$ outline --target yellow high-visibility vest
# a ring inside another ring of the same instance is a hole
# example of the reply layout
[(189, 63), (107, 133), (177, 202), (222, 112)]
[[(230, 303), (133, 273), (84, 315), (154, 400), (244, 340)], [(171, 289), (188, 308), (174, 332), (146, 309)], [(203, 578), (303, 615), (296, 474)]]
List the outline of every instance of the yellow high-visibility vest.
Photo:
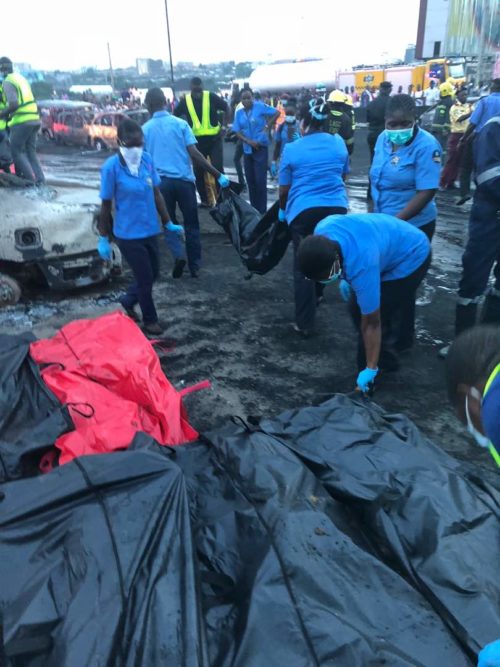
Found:
[(186, 103), (189, 114), (191, 118), (193, 134), (196, 136), (216, 136), (220, 131), (220, 123), (216, 126), (212, 126), (210, 122), (210, 91), (203, 91), (202, 106), (202, 117), (200, 122), (194, 106), (192, 96), (191, 94), (186, 95)]
[[(6, 101), (5, 98), (2, 87), (0, 85), (0, 112), (3, 112), (7, 107)], [(7, 128), (7, 120), (4, 118), (0, 118), (0, 132), (4, 132)]]
[(11, 84), (16, 88), (19, 106), (14, 112), (8, 122), (8, 126), (11, 127), (27, 122), (40, 120), (40, 116), (38, 110), (30, 85), (26, 79), (21, 75), (17, 73), (9, 73), (5, 79), (5, 81)]

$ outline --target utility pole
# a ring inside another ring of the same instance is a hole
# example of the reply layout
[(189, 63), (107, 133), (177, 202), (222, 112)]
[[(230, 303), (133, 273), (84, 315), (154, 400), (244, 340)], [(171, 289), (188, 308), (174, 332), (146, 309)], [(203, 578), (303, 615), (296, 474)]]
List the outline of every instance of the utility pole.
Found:
[(107, 46), (109, 63), (110, 78), (111, 84), (114, 93), (115, 88), (114, 75), (111, 56), (110, 44), (111, 43), (107, 42)]
[(168, 9), (168, 0), (165, 0), (165, 11), (166, 17), (167, 33), (169, 53), (170, 67), (171, 78), (171, 82), (174, 83), (174, 75), (172, 55), (171, 41), (170, 32), (169, 18)]

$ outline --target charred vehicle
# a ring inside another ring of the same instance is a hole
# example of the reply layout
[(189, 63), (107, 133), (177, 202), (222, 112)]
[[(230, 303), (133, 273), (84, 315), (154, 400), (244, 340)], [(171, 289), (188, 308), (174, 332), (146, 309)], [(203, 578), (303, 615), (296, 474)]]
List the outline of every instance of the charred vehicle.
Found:
[(0, 305), (9, 305), (17, 302), (20, 298), (23, 284), (28, 281), (43, 285), (55, 290), (73, 290), (105, 281), (120, 271), (121, 257), (117, 247), (113, 246), (114, 254), (113, 261), (105, 262), (99, 256), (96, 250), (98, 236), (97, 225), (97, 208), (96, 204), (66, 203), (70, 198), (54, 191), (43, 195), (31, 188), (27, 189), (0, 187)]

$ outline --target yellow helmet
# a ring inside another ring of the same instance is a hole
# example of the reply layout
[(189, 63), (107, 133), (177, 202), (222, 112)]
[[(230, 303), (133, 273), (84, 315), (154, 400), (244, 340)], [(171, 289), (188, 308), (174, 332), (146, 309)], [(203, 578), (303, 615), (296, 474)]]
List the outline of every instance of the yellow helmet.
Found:
[(443, 97), (452, 96), (454, 93), (454, 89), (453, 85), (449, 82), (444, 82), (446, 83), (442, 83), (439, 87), (440, 95)]
[(346, 94), (345, 97), (345, 103), (349, 106), (353, 106), (353, 100), (351, 95), (350, 94)]
[(344, 92), (340, 90), (336, 89), (338, 90), (333, 90), (330, 94), (328, 98), (328, 102), (337, 103), (345, 103), (346, 101), (346, 96)]

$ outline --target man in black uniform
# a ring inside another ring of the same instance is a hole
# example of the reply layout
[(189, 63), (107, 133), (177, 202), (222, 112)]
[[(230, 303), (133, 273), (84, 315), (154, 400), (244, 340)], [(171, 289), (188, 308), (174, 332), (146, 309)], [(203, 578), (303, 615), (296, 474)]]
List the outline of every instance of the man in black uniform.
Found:
[(380, 84), (380, 92), (376, 99), (369, 103), (367, 109), (367, 118), (369, 126), (367, 140), (370, 152), (370, 164), (373, 160), (375, 146), (378, 136), (385, 130), (385, 117), (386, 109), (392, 89), (392, 83), (385, 81)]
[(339, 134), (345, 142), (349, 155), (353, 154), (354, 140), (353, 117), (349, 107), (346, 104), (347, 96), (342, 90), (333, 90), (328, 97), (329, 116), (326, 126), (330, 134)]
[[(190, 83), (191, 92), (182, 98), (174, 112), (175, 116), (184, 118), (192, 129), (198, 143), (197, 148), (205, 158), (210, 159), (211, 163), (219, 172), (223, 173), (223, 149), (221, 119), (220, 117), (222, 113), (224, 126), (228, 124), (230, 115), (227, 103), (216, 94), (204, 90), (202, 80), (198, 77), (193, 77)], [(197, 189), (203, 206), (210, 206), (214, 203), (209, 201), (205, 181), (205, 170), (199, 168), (195, 163), (194, 168)]]

